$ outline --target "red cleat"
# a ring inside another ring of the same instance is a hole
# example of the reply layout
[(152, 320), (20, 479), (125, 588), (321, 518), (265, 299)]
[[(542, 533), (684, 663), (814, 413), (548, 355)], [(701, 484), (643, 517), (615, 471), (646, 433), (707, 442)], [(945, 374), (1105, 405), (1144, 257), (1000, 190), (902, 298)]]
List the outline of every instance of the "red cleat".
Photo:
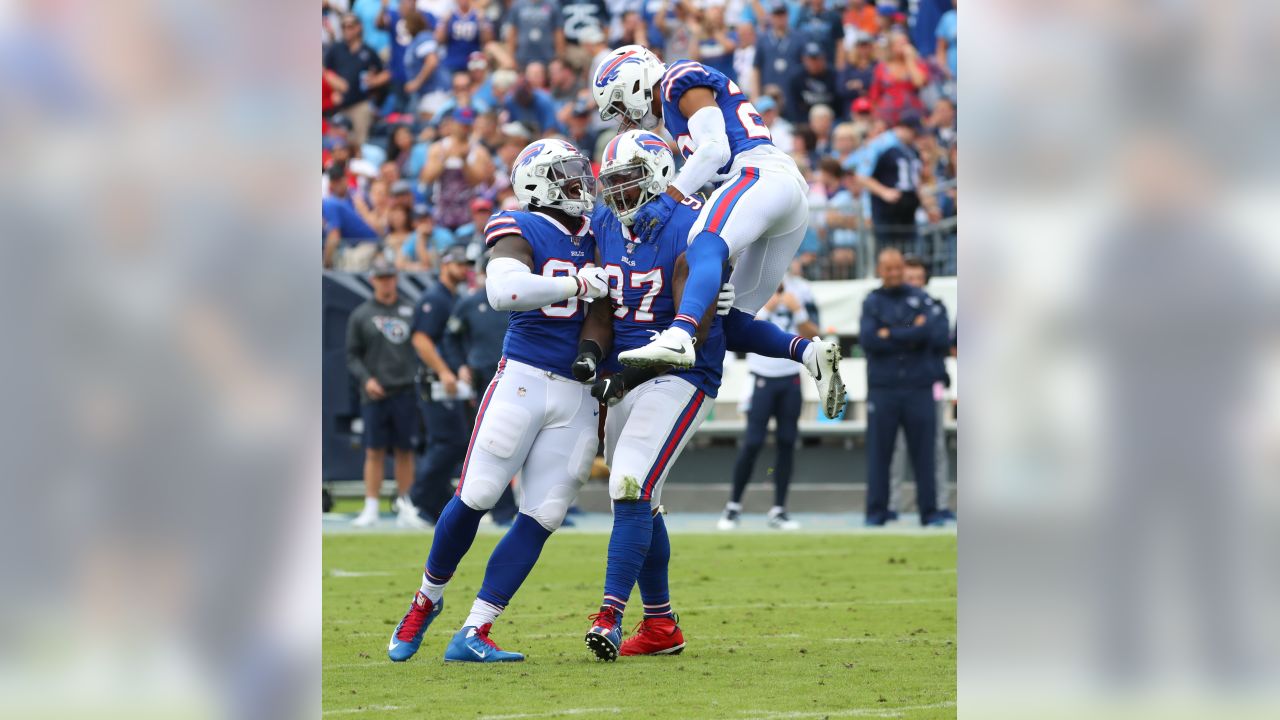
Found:
[(637, 627), (636, 632), (622, 643), (619, 654), (625, 656), (648, 655), (677, 655), (685, 648), (685, 642), (676, 618), (658, 617), (660, 618), (646, 618)]

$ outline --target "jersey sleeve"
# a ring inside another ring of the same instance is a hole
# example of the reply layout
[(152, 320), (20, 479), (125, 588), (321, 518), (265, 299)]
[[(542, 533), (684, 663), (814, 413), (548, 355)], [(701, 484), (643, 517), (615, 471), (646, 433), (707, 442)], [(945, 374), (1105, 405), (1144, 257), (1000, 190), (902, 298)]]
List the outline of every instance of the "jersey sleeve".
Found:
[(523, 234), (515, 217), (508, 211), (502, 211), (491, 216), (485, 227), (485, 241), (486, 247), (491, 248), (503, 237), (514, 235), (519, 236)]
[(724, 76), (717, 71), (694, 61), (683, 60), (675, 63), (669, 68), (662, 79), (661, 86), (664, 101), (678, 105), (683, 94), (693, 87), (707, 87), (716, 92), (720, 91), (724, 85), (722, 81)]

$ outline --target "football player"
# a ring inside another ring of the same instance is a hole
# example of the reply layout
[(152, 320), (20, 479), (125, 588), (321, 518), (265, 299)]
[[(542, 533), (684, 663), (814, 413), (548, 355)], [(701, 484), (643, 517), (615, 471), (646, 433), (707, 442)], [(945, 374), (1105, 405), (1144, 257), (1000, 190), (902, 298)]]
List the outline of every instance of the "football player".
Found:
[[(480, 590), (466, 620), (447, 646), (445, 661), (496, 662), (524, 660), (523, 654), (502, 650), (489, 636), (491, 627), (534, 566), (548, 537), (560, 526), (589, 470), (596, 452), (599, 407), (587, 388), (572, 378), (572, 368), (589, 299), (604, 297), (609, 292), (608, 275), (593, 264), (596, 253), (590, 222), (595, 184), (588, 160), (572, 145), (559, 139), (530, 143), (515, 160), (511, 174), (512, 188), (526, 210), (494, 214), (485, 228), (486, 244), (491, 250), (486, 287), (489, 303), (498, 311), (512, 311), (500, 365), (480, 404), (457, 491), (440, 516), (419, 589), (387, 646), (392, 661), (405, 661), (416, 653), (427, 628), (443, 609), (443, 591), (472, 542), (483, 514), (493, 507), (512, 477), (521, 472), (522, 497), (517, 518), (492, 553)], [(608, 316), (608, 303), (595, 303)]]

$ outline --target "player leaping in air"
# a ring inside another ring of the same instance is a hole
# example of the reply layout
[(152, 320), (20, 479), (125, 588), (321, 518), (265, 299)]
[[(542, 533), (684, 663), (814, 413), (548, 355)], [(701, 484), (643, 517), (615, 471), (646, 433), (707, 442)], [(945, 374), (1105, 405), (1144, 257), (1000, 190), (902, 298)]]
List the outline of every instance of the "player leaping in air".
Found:
[[(808, 186), (792, 158), (773, 145), (768, 128), (740, 88), (719, 71), (685, 59), (665, 67), (653, 53), (638, 44), (615, 49), (602, 61), (593, 78), (592, 90), (602, 119), (621, 117), (624, 126), (653, 130), (664, 123), (686, 163), (653, 200), (643, 205), (630, 220), (632, 229), (642, 241), (656, 239), (682, 201), (709, 182), (721, 183), (701, 209), (688, 237), (688, 280), (674, 320), (649, 343), (619, 355), (623, 364), (639, 367), (671, 366), (689, 368), (695, 365), (694, 335), (705, 312), (716, 300), (725, 261), (737, 257), (731, 281), (736, 291), (735, 308), (753, 316), (776, 291), (808, 228)], [(816, 375), (824, 414), (837, 417), (844, 404), (843, 384), (837, 374)], [(839, 347), (824, 343), (823, 352), (835, 355), (809, 367), (838, 366)]]
[[(721, 295), (720, 317), (705, 314), (699, 325), (700, 348), (694, 367), (663, 374), (659, 368), (621, 367), (618, 354), (645, 345), (655, 324), (670, 323), (685, 282), (687, 238), (703, 206), (699, 197), (689, 196), (674, 211), (670, 222), (652, 240), (641, 240), (631, 232), (632, 220), (660, 195), (674, 172), (674, 160), (664, 140), (649, 132), (631, 130), (613, 139), (605, 149), (600, 176), (605, 206), (594, 212), (592, 222), (601, 264), (609, 278), (612, 313), (593, 310), (585, 322), (573, 373), (581, 382), (596, 380), (596, 369), (614, 373), (595, 382), (591, 394), (611, 406), (605, 424), (605, 451), (614, 513), (602, 603), (584, 640), (599, 659), (614, 660), (619, 655), (679, 654), (685, 643), (670, 602), (667, 569), (671, 550), (659, 506), (664, 480), (686, 443), (703, 421), (720, 386), (725, 348), (806, 362), (811, 372), (838, 377), (827, 342), (808, 341), (731, 308), (731, 286)], [(632, 589), (638, 580), (644, 608), (640, 631), (624, 643), (621, 639), (621, 621)]]
[[(560, 526), (590, 468), (596, 451), (599, 407), (585, 386), (570, 378), (589, 299), (604, 297), (609, 291), (607, 275), (594, 264), (596, 253), (589, 215), (593, 207), (594, 181), (589, 163), (569, 142), (545, 139), (528, 145), (515, 160), (511, 175), (512, 190), (528, 211), (495, 213), (484, 230), (492, 256), (487, 268), (487, 296), (494, 309), (512, 311), (501, 364), (479, 407), (456, 494), (440, 515), (418, 593), (389, 641), (388, 654), (393, 661), (406, 661), (417, 652), (427, 627), (443, 610), (443, 590), (475, 538), (479, 522), (517, 472), (521, 473), (522, 498), (517, 519), (493, 551), (477, 597), (462, 628), (453, 637), (444, 654), (445, 661), (500, 662), (524, 660), (523, 654), (501, 650), (489, 636), (490, 627), (531, 571), (548, 537)], [(607, 316), (611, 309), (604, 302), (594, 304)]]

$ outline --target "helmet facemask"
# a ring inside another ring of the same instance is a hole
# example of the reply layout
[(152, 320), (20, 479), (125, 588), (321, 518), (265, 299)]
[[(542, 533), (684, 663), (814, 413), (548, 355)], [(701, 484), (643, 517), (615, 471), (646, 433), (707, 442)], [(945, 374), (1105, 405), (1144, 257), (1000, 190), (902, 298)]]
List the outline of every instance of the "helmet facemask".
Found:
[(549, 188), (548, 197), (539, 199), (539, 205), (560, 210), (573, 217), (588, 214), (593, 210), (596, 191), (596, 182), (591, 170), (590, 163), (583, 156), (571, 156), (545, 161), (535, 170), (535, 174), (546, 176)]
[(630, 226), (637, 211), (655, 197), (653, 173), (645, 163), (638, 159), (601, 173), (600, 180), (604, 202), (624, 225)]

